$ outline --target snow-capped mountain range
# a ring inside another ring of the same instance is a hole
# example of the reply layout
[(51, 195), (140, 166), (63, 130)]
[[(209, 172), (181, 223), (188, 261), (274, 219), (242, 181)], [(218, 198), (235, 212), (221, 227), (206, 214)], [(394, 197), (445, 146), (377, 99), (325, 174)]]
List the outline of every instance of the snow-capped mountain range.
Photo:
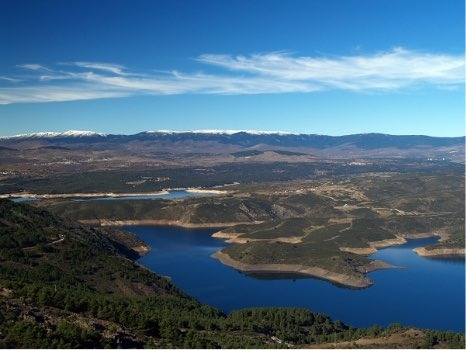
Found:
[(101, 136), (106, 136), (106, 134), (90, 131), (73, 130), (69, 130), (64, 132), (41, 132), (21, 134), (16, 135), (12, 136), (4, 136), (0, 138), (6, 139), (11, 138), (42, 138), (65, 137), (78, 137)]
[[(208, 134), (231, 135), (239, 133), (244, 133), (252, 135), (298, 135), (290, 132), (276, 131), (241, 130), (223, 130), (208, 129), (204, 130), (189, 130), (185, 131), (165, 130), (161, 130), (145, 131), (138, 134)], [(91, 131), (73, 130), (69, 130), (64, 132), (40, 132), (20, 134), (11, 136), (4, 136), (0, 138), (43, 138), (66, 137), (83, 137), (106, 136), (110, 134)]]
[(177, 131), (165, 130), (147, 131), (131, 135), (117, 135), (88, 131), (69, 130), (65, 132), (41, 132), (0, 138), (0, 148), (5, 152), (16, 150), (29, 150), (47, 147), (57, 149), (78, 150), (83, 153), (95, 150), (118, 150), (122, 152), (159, 154), (161, 152), (183, 154), (221, 154), (226, 155), (246, 151), (254, 155), (258, 155), (267, 151), (279, 152), (281, 156), (292, 153), (321, 157), (404, 157), (446, 159), (451, 159), (464, 163), (465, 137), (434, 137), (419, 135), (393, 135), (372, 133), (337, 136), (310, 134), (296, 134), (278, 131), (232, 130), (207, 130)]

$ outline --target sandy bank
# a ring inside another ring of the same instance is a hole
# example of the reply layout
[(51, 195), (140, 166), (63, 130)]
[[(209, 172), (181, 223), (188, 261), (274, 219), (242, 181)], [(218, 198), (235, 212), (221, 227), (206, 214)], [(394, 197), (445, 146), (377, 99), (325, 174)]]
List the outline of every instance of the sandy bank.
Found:
[(224, 239), (227, 243), (231, 243), (244, 244), (249, 242), (258, 241), (274, 241), (286, 243), (290, 243), (294, 244), (302, 242), (302, 236), (279, 237), (273, 238), (259, 239), (247, 237), (239, 237), (245, 233), (239, 233), (231, 232), (227, 233), (220, 231), (213, 234), (212, 237)]
[(312, 267), (294, 264), (246, 264), (233, 259), (229, 255), (219, 251), (212, 255), (212, 257), (218, 259), (221, 263), (234, 268), (243, 272), (272, 272), (293, 273), (302, 274), (326, 280), (352, 288), (365, 288), (370, 286), (374, 283), (366, 277), (361, 275), (361, 277), (344, 275), (317, 267)]
[(235, 232), (227, 233), (222, 231), (218, 231), (213, 234), (212, 237), (224, 239), (231, 239), (236, 238), (244, 233), (233, 233)]
[(407, 242), (405, 238), (401, 237), (397, 237), (392, 239), (387, 239), (379, 241), (369, 242), (369, 247), (340, 247), (339, 250), (345, 252), (349, 252), (355, 254), (366, 256), (372, 255), (372, 254), (376, 253), (379, 248), (384, 248), (389, 247), (395, 245), (399, 245), (403, 244)]
[(42, 199), (46, 199), (69, 198), (89, 198), (112, 197), (116, 198), (125, 197), (133, 197), (135, 196), (140, 197), (144, 197), (159, 196), (169, 194), (169, 191), (164, 190), (162, 191), (153, 192), (133, 193), (117, 193), (111, 192), (89, 193), (73, 193), (51, 194), (38, 194), (23, 192), (19, 193), (1, 194), (0, 198), (19, 198)]
[(377, 249), (372, 247), (370, 248), (363, 248), (345, 247), (340, 247), (339, 250), (344, 252), (348, 252), (359, 255), (368, 256), (373, 254), (377, 252)]
[(201, 189), (191, 188), (178, 188), (176, 189), (169, 189), (153, 192), (136, 192), (120, 193), (110, 192), (88, 193), (72, 193), (50, 194), (38, 194), (26, 192), (21, 192), (5, 194), (0, 194), (0, 198), (18, 198), (41, 199), (73, 198), (85, 198), (93, 199), (91, 198), (111, 197), (115, 198), (134, 197), (146, 197), (160, 196), (170, 194), (170, 191), (177, 190), (183, 190), (189, 193), (206, 194), (226, 194), (230, 191), (222, 190)]
[[(235, 243), (242, 244), (247, 243), (251, 240), (244, 238), (243, 238), (238, 237), (242, 235), (242, 233), (227, 233), (220, 231), (213, 234), (212, 237), (217, 238), (223, 239), (227, 243), (232, 244), (230, 243)], [(253, 238), (251, 241), (254, 240)]]
[(187, 228), (222, 228), (237, 225), (238, 223), (234, 222), (212, 223), (188, 223), (176, 220), (154, 220), (150, 219), (142, 220), (119, 220), (97, 219), (92, 219), (90, 220), (78, 220), (80, 223), (88, 225), (109, 226), (171, 226)]
[(210, 194), (228, 194), (229, 192), (230, 191), (222, 190), (203, 189), (189, 188), (187, 188), (182, 190), (186, 190), (184, 191), (191, 193)]
[(427, 249), (424, 247), (417, 247), (419, 248), (415, 248), (412, 250), (420, 256), (427, 257), (432, 257), (453, 256), (464, 257), (465, 255), (465, 248), (443, 248), (431, 249)]
[(382, 248), (389, 247), (395, 245), (401, 245), (406, 243), (408, 241), (403, 237), (400, 236), (392, 239), (386, 239), (384, 240), (371, 242), (369, 243), (370, 247), (377, 249)]
[(303, 242), (302, 241), (302, 237), (298, 236), (292, 236), (290, 237), (284, 237), (268, 238), (264, 239), (246, 238), (239, 237), (233, 238), (226, 240), (227, 243), (232, 243), (243, 244), (251, 242), (255, 242), (259, 241), (266, 242), (278, 242), (295, 244)]

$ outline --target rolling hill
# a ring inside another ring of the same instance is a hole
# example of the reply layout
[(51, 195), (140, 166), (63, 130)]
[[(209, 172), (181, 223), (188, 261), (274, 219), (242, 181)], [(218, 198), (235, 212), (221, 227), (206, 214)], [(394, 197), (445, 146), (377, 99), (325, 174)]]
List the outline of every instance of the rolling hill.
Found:
[(223, 161), (232, 161), (241, 151), (254, 157), (265, 151), (273, 151), (284, 157), (292, 155), (333, 158), (365, 158), (392, 157), (441, 159), (464, 162), (465, 137), (434, 137), (415, 135), (359, 134), (340, 136), (332, 136), (309, 134), (295, 134), (264, 132), (247, 132), (243, 131), (233, 132), (220, 131), (212, 132), (173, 132), (165, 131), (143, 132), (132, 135), (108, 135), (90, 132), (69, 131), (64, 133), (45, 133), (29, 134), (0, 138), (0, 157), (14, 156), (13, 150), (32, 152), (35, 150), (47, 148), (48, 154), (56, 147), (65, 148), (61, 151), (69, 150), (67, 156), (71, 159), (80, 160), (78, 152), (96, 152), (95, 156), (103, 156), (102, 152), (110, 152), (107, 156), (118, 154), (127, 157), (140, 157), (147, 160), (157, 158), (164, 159), (164, 155), (185, 155), (194, 154), (208, 156), (216, 155), (226, 157)]

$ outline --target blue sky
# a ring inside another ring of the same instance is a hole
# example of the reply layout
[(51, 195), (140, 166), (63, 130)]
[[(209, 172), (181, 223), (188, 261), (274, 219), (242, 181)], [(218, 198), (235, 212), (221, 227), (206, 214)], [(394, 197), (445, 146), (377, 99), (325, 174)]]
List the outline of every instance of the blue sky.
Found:
[(129, 1), (115, 0), (1, 0), (0, 5), (0, 106), (1, 136), (44, 131), (91, 130), (106, 133), (130, 134), (148, 130), (273, 130), (300, 133), (338, 135), (373, 132), (441, 136), (460, 136), (465, 134), (464, 68), (465, 12), (463, 0), (168, 0)]

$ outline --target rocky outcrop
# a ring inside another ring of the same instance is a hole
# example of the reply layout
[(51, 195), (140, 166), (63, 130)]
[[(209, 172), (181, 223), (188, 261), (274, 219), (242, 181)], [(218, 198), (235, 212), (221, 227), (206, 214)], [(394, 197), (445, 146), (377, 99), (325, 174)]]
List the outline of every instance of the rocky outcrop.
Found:
[(424, 247), (420, 247), (412, 249), (414, 252), (421, 256), (428, 257), (432, 257), (453, 256), (464, 257), (465, 255), (465, 248), (440, 248), (428, 249)]

